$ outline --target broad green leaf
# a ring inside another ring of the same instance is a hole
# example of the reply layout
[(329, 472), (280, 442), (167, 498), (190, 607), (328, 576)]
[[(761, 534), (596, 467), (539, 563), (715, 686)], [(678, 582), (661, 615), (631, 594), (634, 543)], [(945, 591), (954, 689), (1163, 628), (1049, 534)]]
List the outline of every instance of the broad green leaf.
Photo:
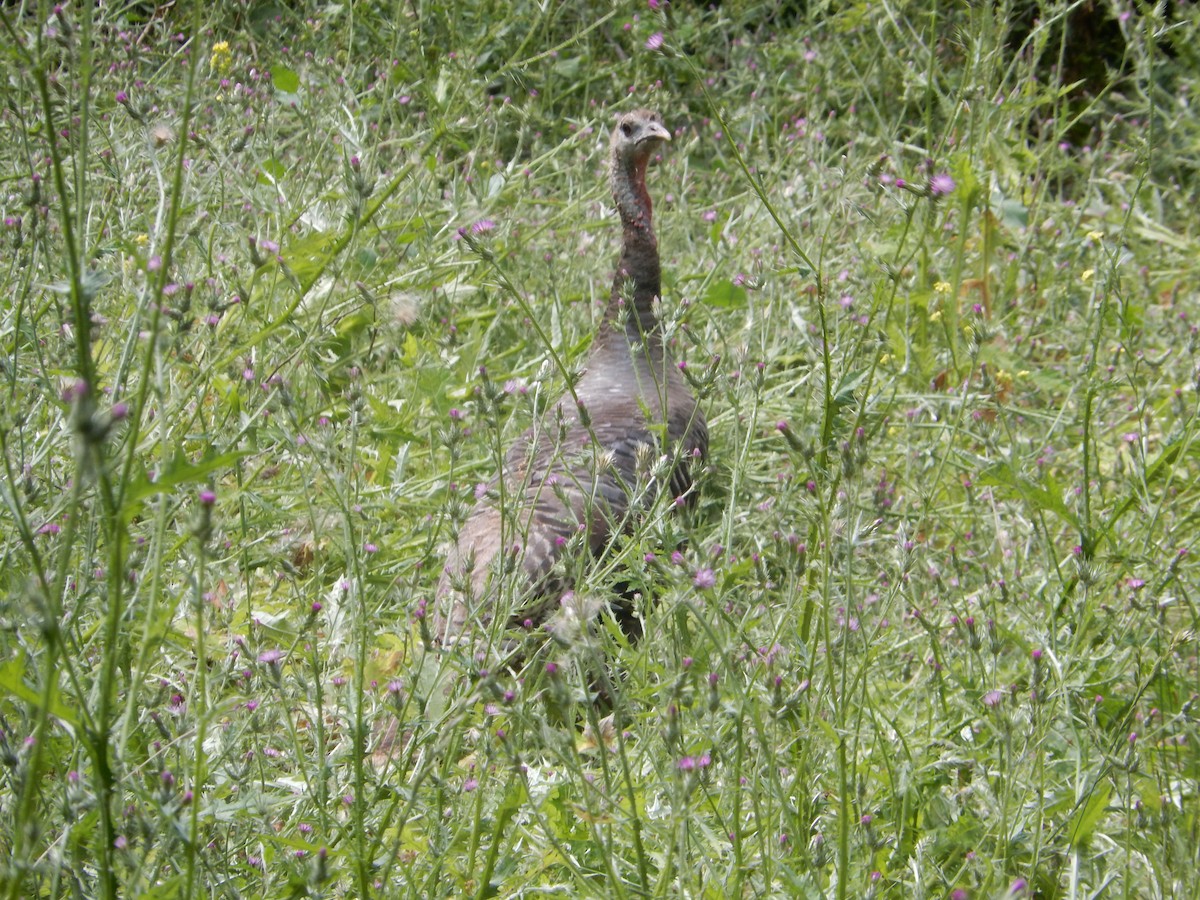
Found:
[(966, 153), (960, 153), (955, 156), (950, 169), (956, 185), (956, 192), (964, 204), (968, 206), (974, 202), (974, 198), (981, 187), (975, 173), (971, 158)]
[(553, 67), (554, 73), (567, 81), (575, 80), (579, 75), (581, 64), (581, 60), (576, 54), (564, 54), (555, 60)]
[(326, 232), (317, 232), (289, 242), (284, 247), (283, 259), (303, 285), (315, 280), (332, 255), (336, 237)]
[(1035, 484), (1027, 478), (1016, 473), (1008, 463), (1000, 463), (984, 471), (977, 480), (977, 484), (1008, 487), (1026, 502), (1038, 510), (1052, 512), (1062, 521), (1080, 532), (1084, 530), (1076, 515), (1065, 504), (1054, 480), (1047, 478), (1048, 486), (1044, 487)]
[(354, 312), (343, 317), (335, 327), (335, 333), (340, 337), (352, 337), (360, 334), (375, 324), (375, 316), (373, 307), (363, 306)]
[(368, 270), (374, 267), (378, 263), (379, 259), (378, 255), (371, 247), (363, 247), (356, 253), (355, 258), (356, 263), (364, 270)]
[(299, 90), (300, 84), (300, 79), (297, 73), (286, 66), (280, 65), (276, 65), (271, 68), (272, 83), (276, 90), (288, 93), (295, 93)]
[(412, 332), (407, 332), (403, 340), (402, 347), (402, 361), (408, 367), (412, 367), (417, 363), (419, 351), (419, 347), (417, 339)]
[(1009, 230), (1020, 230), (1028, 225), (1028, 209), (1020, 201), (1005, 196), (999, 192), (995, 192), (992, 197), (991, 208), (993, 214)]
[(747, 300), (747, 291), (739, 285), (735, 285), (727, 278), (710, 284), (704, 298), (704, 303), (714, 307), (728, 309), (745, 307)]
[(1072, 847), (1078, 850), (1086, 847), (1107, 811), (1108, 804), (1112, 791), (1111, 785), (1106, 782), (1096, 786), (1087, 800), (1076, 812), (1068, 829), (1068, 839)]
[(139, 889), (138, 894), (144, 900), (168, 900), (172, 898), (185, 896), (185, 877), (181, 874), (164, 880), (146, 889)]
[[(33, 688), (25, 682), (26, 666), (26, 657), (23, 650), (0, 666), (0, 695), (8, 695), (24, 702), (35, 708), (39, 708), (42, 703), (42, 692)], [(63, 704), (56, 685), (50, 699), (49, 715), (75, 728), (78, 721), (73, 711)]]
[(277, 184), (285, 178), (286, 174), (286, 169), (280, 161), (272, 157), (265, 160), (260, 164), (258, 174), (258, 181), (262, 184)]
[(853, 401), (855, 392), (861, 385), (867, 376), (868, 370), (864, 369), (846, 374), (835, 388), (833, 399), (834, 405), (840, 408), (845, 406)]
[(124, 512), (127, 517), (134, 515), (143, 500), (150, 496), (171, 491), (182, 485), (206, 482), (212, 473), (229, 467), (242, 458), (249, 455), (251, 451), (232, 451), (208, 457), (196, 463), (189, 462), (179, 449), (159, 472), (153, 482), (143, 473), (135, 483), (125, 498)]

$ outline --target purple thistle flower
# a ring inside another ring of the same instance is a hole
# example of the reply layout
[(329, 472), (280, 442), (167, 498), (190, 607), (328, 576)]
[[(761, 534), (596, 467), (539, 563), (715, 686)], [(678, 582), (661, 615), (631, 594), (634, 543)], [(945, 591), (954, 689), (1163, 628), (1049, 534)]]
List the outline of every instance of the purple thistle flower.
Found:
[(940, 196), (952, 193), (955, 189), (956, 185), (952, 177), (949, 174), (941, 173), (932, 177), (929, 186), (930, 193), (935, 196)]
[(710, 568), (706, 567), (696, 571), (693, 581), (695, 587), (702, 590), (710, 589), (715, 586), (716, 580), (714, 571)]
[(287, 655), (284, 651), (277, 649), (273, 649), (261, 653), (258, 657), (258, 662), (270, 665), (276, 665)]
[(655, 51), (661, 48), (664, 42), (664, 37), (662, 32), (656, 32), (649, 37), (645, 44), (646, 50)]

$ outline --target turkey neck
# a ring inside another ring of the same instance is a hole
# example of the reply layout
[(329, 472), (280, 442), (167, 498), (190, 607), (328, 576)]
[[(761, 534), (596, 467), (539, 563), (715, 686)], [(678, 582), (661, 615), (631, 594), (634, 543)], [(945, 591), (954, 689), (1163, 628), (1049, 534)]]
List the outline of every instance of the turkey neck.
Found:
[(645, 183), (648, 154), (636, 153), (629, 159), (614, 158), (612, 164), (612, 192), (623, 226), (622, 252), (616, 269), (611, 297), (606, 313), (606, 334), (619, 334), (620, 310), (632, 300), (633, 307), (626, 319), (625, 332), (630, 341), (641, 341), (653, 338), (652, 345), (659, 345), (661, 340), (652, 304), (661, 291), (661, 272), (657, 243), (652, 224), (652, 204)]

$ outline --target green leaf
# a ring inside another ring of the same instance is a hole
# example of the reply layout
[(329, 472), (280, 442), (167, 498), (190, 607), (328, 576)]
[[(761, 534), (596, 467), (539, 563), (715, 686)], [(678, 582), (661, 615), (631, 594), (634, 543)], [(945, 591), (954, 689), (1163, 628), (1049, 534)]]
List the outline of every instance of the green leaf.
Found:
[(724, 233), (725, 225), (729, 217), (728, 214), (718, 214), (711, 224), (709, 231), (709, 237), (713, 244), (719, 244)]
[(1064, 504), (1058, 484), (1050, 477), (1046, 475), (1047, 487), (1036, 485), (1027, 478), (1019, 475), (1006, 463), (1000, 463), (984, 471), (976, 481), (982, 485), (1008, 487), (1027, 503), (1038, 510), (1052, 512), (1062, 521), (1081, 533), (1084, 531), (1082, 524), (1074, 513)]
[(353, 337), (363, 333), (375, 324), (375, 316), (373, 307), (365, 306), (358, 310), (343, 317), (335, 327), (335, 333), (340, 337)]
[(994, 215), (1010, 230), (1020, 230), (1028, 225), (1028, 209), (1020, 201), (1006, 197), (997, 192), (992, 196), (991, 208)]
[(1107, 811), (1108, 804), (1112, 791), (1111, 785), (1106, 782), (1101, 785), (1097, 785), (1082, 807), (1078, 808), (1071, 824), (1068, 828), (1069, 845), (1078, 850), (1085, 848)]
[(976, 176), (971, 158), (965, 152), (955, 155), (950, 167), (952, 175), (956, 184), (956, 192), (962, 200), (964, 205), (969, 207), (974, 201), (975, 196), (980, 188), (979, 180)]
[(288, 93), (296, 93), (300, 86), (300, 79), (297, 73), (286, 66), (280, 65), (276, 65), (271, 68), (272, 83), (276, 90)]
[(565, 80), (570, 81), (577, 79), (580, 73), (582, 61), (576, 54), (563, 54), (556, 59), (552, 67), (555, 74)]
[(282, 181), (286, 175), (286, 167), (278, 160), (272, 157), (265, 160), (260, 164), (257, 177), (258, 183), (263, 184), (273, 185)]
[(125, 498), (123, 513), (129, 520), (135, 515), (146, 498), (160, 493), (169, 492), (182, 485), (208, 481), (208, 476), (217, 470), (229, 467), (242, 458), (249, 455), (250, 451), (233, 451), (208, 457), (197, 463), (191, 463), (178, 448), (174, 455), (164, 466), (152, 482), (144, 472), (134, 483)]
[(311, 284), (327, 264), (335, 249), (336, 237), (329, 232), (315, 232), (299, 239), (288, 241), (284, 248), (283, 257), (287, 265), (302, 284)]
[(367, 395), (366, 400), (372, 412), (371, 433), (377, 440), (399, 443), (421, 440), (419, 436), (412, 431), (410, 426), (413, 418), (413, 413), (399, 410), (381, 399)]
[(958, 813), (957, 803), (939, 791), (934, 790), (924, 808), (925, 825), (933, 829), (939, 829), (944, 828), (954, 822)]
[(415, 336), (412, 332), (407, 332), (403, 340), (402, 347), (402, 360), (405, 366), (411, 368), (416, 365), (419, 357), (419, 347), (418, 342)]
[[(42, 692), (27, 685), (24, 679), (26, 667), (26, 657), (23, 651), (0, 666), (0, 695), (6, 694), (37, 708), (42, 705)], [(49, 711), (50, 715), (73, 728), (77, 726), (78, 720), (73, 711), (62, 703), (60, 693), (56, 684), (51, 694)]]
[(745, 307), (747, 302), (747, 291), (739, 285), (734, 285), (728, 278), (710, 284), (704, 298), (706, 304), (714, 307), (726, 309), (736, 309)]
[(176, 875), (148, 888), (139, 888), (138, 895), (145, 900), (167, 900), (184, 896), (185, 879), (183, 875)]
[(861, 385), (868, 375), (869, 370), (864, 369), (855, 372), (847, 373), (836, 387), (834, 393), (833, 402), (836, 407), (841, 408), (851, 403), (854, 398), (854, 393)]
[[(1175, 465), (1181, 452), (1185, 447), (1188, 451), (1187, 458), (1200, 458), (1200, 444), (1195, 443), (1188, 437), (1181, 437), (1163, 447), (1157, 458), (1147, 465), (1142, 479), (1146, 486), (1150, 486), (1173, 471)], [(1112, 533), (1118, 523), (1127, 513), (1141, 506), (1142, 498), (1140, 490), (1134, 489), (1110, 516), (1098, 539), (1102, 540)]]

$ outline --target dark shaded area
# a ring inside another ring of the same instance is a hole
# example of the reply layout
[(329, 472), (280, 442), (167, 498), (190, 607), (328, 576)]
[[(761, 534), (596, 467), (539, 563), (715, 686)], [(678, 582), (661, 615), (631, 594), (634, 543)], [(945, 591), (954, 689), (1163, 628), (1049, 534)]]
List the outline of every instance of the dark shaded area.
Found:
[[(1117, 21), (1103, 4), (1090, 0), (1070, 11), (1060, 22), (1050, 24), (1051, 33), (1045, 52), (1035, 63), (1035, 70), (1040, 82), (1074, 85), (1068, 96), (1072, 113), (1078, 113), (1115, 83), (1133, 74), (1125, 38)], [(1006, 44), (1010, 55), (1020, 53), (1042, 21), (1043, 4), (1030, 2), (1017, 5)], [(1084, 115), (1064, 136), (1073, 145), (1093, 143), (1096, 122)]]

